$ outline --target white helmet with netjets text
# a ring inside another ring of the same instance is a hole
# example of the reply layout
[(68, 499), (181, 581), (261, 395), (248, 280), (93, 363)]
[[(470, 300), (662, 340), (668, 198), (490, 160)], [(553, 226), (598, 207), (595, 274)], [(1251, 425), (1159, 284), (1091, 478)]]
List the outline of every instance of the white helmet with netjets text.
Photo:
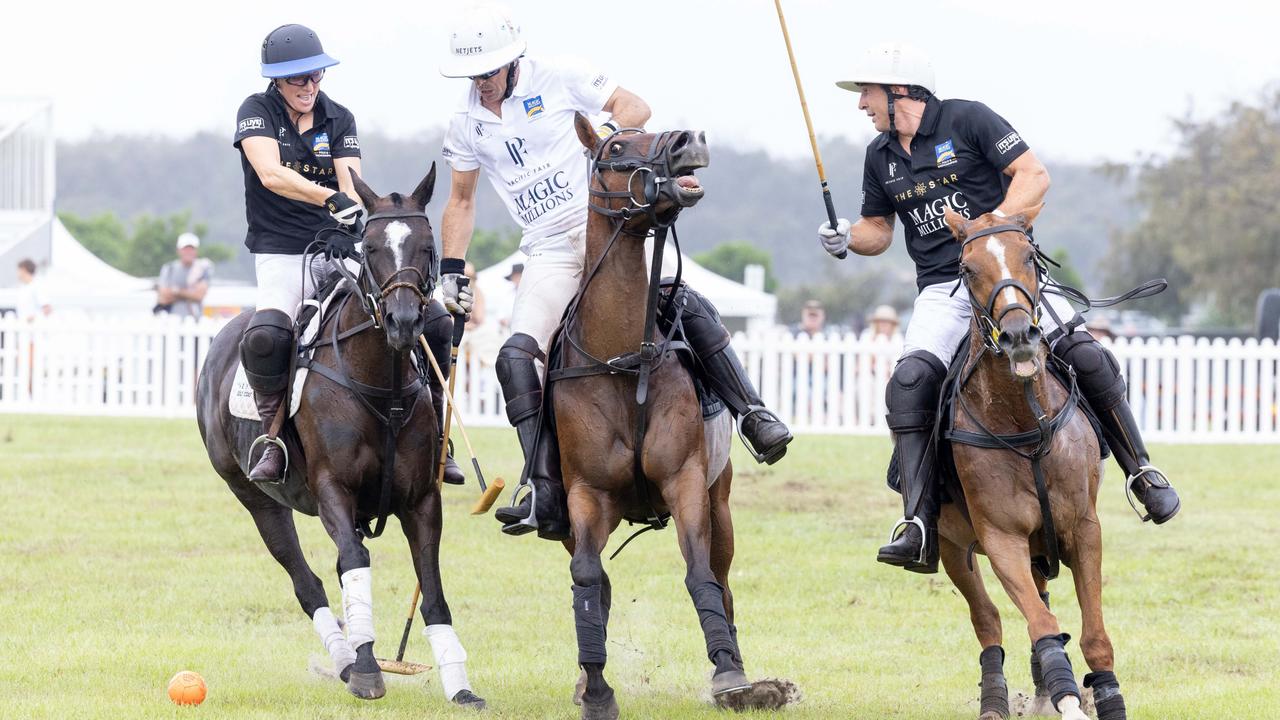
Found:
[(905, 43), (885, 43), (865, 51), (855, 66), (850, 79), (837, 82), (837, 87), (854, 92), (861, 92), (864, 85), (891, 85), (920, 86), (931, 93), (935, 93), (935, 71), (929, 56), (921, 49)]
[(463, 78), (479, 76), (501, 68), (523, 55), (526, 49), (526, 43), (521, 36), (521, 27), (514, 22), (506, 9), (497, 5), (481, 5), (467, 9), (454, 27), (450, 39), (450, 56), (441, 64), (440, 71), (444, 77)]

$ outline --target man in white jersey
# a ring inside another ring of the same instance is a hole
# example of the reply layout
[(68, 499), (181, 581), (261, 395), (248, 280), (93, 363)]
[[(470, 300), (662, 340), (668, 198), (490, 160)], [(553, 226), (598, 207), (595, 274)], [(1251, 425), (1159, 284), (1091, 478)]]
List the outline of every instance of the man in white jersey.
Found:
[[(472, 299), (470, 289), (458, 285), (474, 226), (474, 194), (481, 168), (523, 232), (520, 248), (529, 256), (513, 302), (512, 335), (500, 351), (496, 366), (510, 422), (517, 428), (538, 510), (527, 495), (520, 506), (497, 511), (506, 533), (521, 534), (536, 529), (541, 537), (560, 541), (570, 535), (554, 434), (544, 432), (534, 448), (543, 391), (536, 362), (545, 358), (548, 341), (579, 285), (584, 266), (588, 209), (588, 164), (573, 126), (574, 114), (611, 116), (600, 130), (604, 136), (622, 127), (642, 127), (651, 114), (648, 104), (604, 73), (524, 56), (526, 45), (519, 28), (501, 8), (481, 5), (468, 11), (451, 36), (451, 53), (440, 69), (443, 76), (471, 79), (468, 94), (452, 116), (442, 153), (452, 169), (451, 193), (442, 218), (441, 286), (447, 308), (453, 313), (468, 311)], [(709, 385), (740, 418), (742, 431), (759, 460), (771, 463), (782, 457), (792, 436), (784, 424), (766, 409), (740, 366), (713, 306), (688, 289), (689, 308), (684, 315), (688, 341), (698, 355)]]

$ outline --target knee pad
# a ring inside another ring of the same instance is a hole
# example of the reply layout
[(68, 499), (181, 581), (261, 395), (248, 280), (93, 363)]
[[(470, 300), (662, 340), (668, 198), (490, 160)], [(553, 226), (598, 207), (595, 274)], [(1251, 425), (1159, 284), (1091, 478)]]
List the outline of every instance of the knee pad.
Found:
[(682, 323), (685, 334), (685, 340), (698, 356), (707, 357), (730, 345), (731, 335), (723, 325), (717, 309), (709, 300), (684, 283), (673, 291), (671, 302), (684, 304)]
[(542, 403), (542, 387), (536, 363), (543, 355), (536, 341), (529, 335), (517, 332), (507, 340), (498, 352), (495, 369), (506, 403), (506, 410), (509, 421), (513, 426), (537, 413)]
[(240, 344), (241, 361), (250, 385), (256, 391), (266, 393), (282, 392), (287, 385), (293, 347), (293, 323), (285, 313), (278, 309), (259, 310), (253, 315), (242, 337)]
[(1099, 343), (1088, 332), (1076, 331), (1060, 339), (1051, 349), (1054, 354), (1075, 369), (1078, 384), (1081, 391), (1094, 409), (1100, 411), (1109, 410), (1125, 400), (1127, 393), (1127, 386), (1121, 373), (1119, 363), (1113, 354)]
[[(432, 353), (446, 378), (450, 372), (450, 354), (454, 324), (454, 318), (438, 300), (432, 300), (426, 308), (423, 334)], [(438, 383), (435, 373), (428, 368), (424, 368), (430, 382), (434, 385)]]
[(895, 432), (926, 430), (934, 425), (942, 385), (945, 379), (947, 370), (942, 361), (927, 351), (917, 350), (902, 357), (898, 362), (886, 389), (887, 425)]

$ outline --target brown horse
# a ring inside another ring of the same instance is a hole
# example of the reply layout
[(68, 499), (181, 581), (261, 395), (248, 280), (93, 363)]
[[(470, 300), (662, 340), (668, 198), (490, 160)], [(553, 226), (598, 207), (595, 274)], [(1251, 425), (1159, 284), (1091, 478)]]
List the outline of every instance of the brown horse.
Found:
[(1081, 694), (1064, 647), (1067, 639), (1048, 606), (1047, 579), (1056, 574), (1058, 557), (1071, 568), (1082, 618), (1081, 648), (1091, 671), (1083, 684), (1092, 688), (1100, 720), (1122, 720), (1126, 714), (1113, 669), (1113, 649), (1103, 623), (1101, 562), (1102, 540), (1095, 504), (1101, 471), (1098, 441), (1086, 416), (1074, 407), (1079, 398), (1073, 380), (1067, 388), (1045, 368), (1051, 357), (1037, 325), (1040, 283), (1038, 251), (1026, 234), (1041, 206), (1037, 205), (1004, 219), (987, 213), (971, 221), (948, 209), (945, 220), (961, 245), (961, 278), (974, 309), (968, 356), (957, 358), (960, 384), (949, 435), (962, 492), (952, 492), (958, 502), (945, 506), (939, 521), (940, 557), (947, 573), (968, 602), (974, 629), (981, 646), (982, 690), (980, 720), (1009, 717), (1000, 617), (969, 554), (975, 548), (989, 557), (993, 570), (1027, 621), (1039, 710), (1055, 711), (1072, 720), (1086, 720), (1080, 706)]
[[(643, 349), (649, 289), (644, 240), (651, 229), (669, 227), (681, 210), (698, 203), (704, 190), (693, 173), (708, 164), (709, 155), (702, 133), (622, 131), (603, 141), (584, 117), (578, 115), (575, 130), (593, 160), (584, 279), (561, 330), (562, 371), (602, 366), (605, 357), (615, 369), (555, 382), (552, 395), (573, 539), (564, 543), (570, 553), (579, 658), (581, 715), (585, 720), (616, 719), (619, 707), (603, 674), (606, 658), (605, 641), (612, 589), (600, 553), (622, 519), (639, 520), (672, 515), (687, 568), (686, 583), (704, 632), (709, 658), (715, 665), (712, 693), (722, 704), (752, 703), (756, 693), (744, 673), (733, 620), (733, 602), (727, 579), (733, 555), (733, 531), (729, 503), (732, 469), (727, 456), (728, 412), (705, 421), (692, 379), (674, 351), (656, 350), (643, 408), (637, 403), (638, 373), (621, 369)], [(637, 452), (637, 424), (643, 412), (648, 429)], [(712, 451), (709, 436), (719, 434), (721, 450)]]
[[(446, 348), (452, 323), (441, 305), (427, 301), (434, 285), (435, 251), (431, 226), (424, 212), (437, 177), (434, 166), (410, 196), (379, 197), (353, 172), (354, 186), (370, 215), (363, 237), (360, 277), (348, 277), (319, 330), (311, 370), (294, 423), (296, 434), (291, 470), (280, 484), (250, 482), (246, 474), (258, 423), (230, 416), (228, 402), (239, 359), (238, 347), (251, 312), (234, 319), (215, 338), (199, 380), (198, 422), (213, 466), (253, 518), (266, 546), (292, 578), (294, 592), (351, 693), (363, 699), (383, 697), (386, 689), (373, 652), (372, 582), (365, 536), (378, 534), (387, 514), (396, 515), (403, 529), (422, 590), (421, 609), (447, 698), (460, 705), (483, 707), (484, 701), (471, 692), (465, 676), (465, 653), (453, 629), (438, 570), (442, 527), (441, 500), (433, 471), (438, 458), (437, 429), (437, 408), (410, 356), (423, 332)], [(311, 571), (299, 544), (292, 514), (295, 510), (318, 516), (337, 547), (345, 618), (345, 636), (332, 612), (321, 580)]]

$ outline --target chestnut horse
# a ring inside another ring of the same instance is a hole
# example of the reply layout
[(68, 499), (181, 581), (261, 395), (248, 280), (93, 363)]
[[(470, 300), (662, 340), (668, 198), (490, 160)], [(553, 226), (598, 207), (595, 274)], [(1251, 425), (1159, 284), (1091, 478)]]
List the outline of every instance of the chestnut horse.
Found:
[[(321, 326), (294, 426), (303, 455), (291, 457), (292, 470), (280, 484), (254, 483), (247, 478), (250, 443), (260, 423), (232, 417), (227, 405), (239, 361), (238, 346), (251, 312), (235, 318), (215, 337), (199, 379), (198, 422), (212, 465), (253, 518), (264, 543), (292, 579), (295, 596), (315, 628), (349, 691), (365, 700), (384, 696), (385, 686), (373, 652), (372, 582), (365, 536), (378, 535), (387, 514), (394, 514), (402, 525), (422, 592), (421, 609), (447, 698), (460, 705), (483, 707), (484, 701), (470, 691), (465, 674), (465, 653), (454, 632), (438, 569), (442, 525), (441, 500), (433, 470), (438, 459), (437, 420), (432, 395), (410, 357), (424, 330), (437, 341), (451, 333), (448, 314), (429, 300), (437, 272), (433, 234), (424, 211), (434, 189), (435, 165), (410, 196), (379, 197), (353, 172), (354, 186), (370, 216), (364, 232), (359, 278), (346, 273), (348, 285)], [(322, 582), (308, 566), (292, 519), (295, 510), (318, 516), (337, 547), (345, 618), (345, 636), (332, 612)], [(373, 521), (376, 529), (362, 531), (358, 524)]]
[(957, 358), (959, 388), (948, 434), (962, 492), (952, 492), (958, 502), (944, 506), (939, 522), (940, 558), (948, 575), (968, 602), (974, 629), (981, 646), (982, 690), (980, 720), (1009, 717), (1000, 617), (969, 554), (972, 548), (989, 556), (993, 570), (1027, 622), (1039, 709), (1073, 720), (1087, 719), (1080, 707), (1080, 695), (1064, 645), (1068, 639), (1048, 605), (1047, 580), (1056, 575), (1058, 558), (1071, 568), (1082, 617), (1081, 649), (1092, 672), (1083, 681), (1092, 688), (1100, 720), (1123, 720), (1126, 712), (1113, 671), (1113, 647), (1103, 624), (1101, 563), (1102, 539), (1095, 504), (1102, 469), (1097, 438), (1085, 414), (1075, 407), (1080, 400), (1073, 378), (1067, 388), (1045, 367), (1052, 357), (1038, 327), (1040, 291), (1040, 254), (1026, 233), (1042, 206), (1038, 205), (1004, 219), (987, 213), (971, 221), (947, 208), (944, 219), (961, 245), (960, 276), (974, 311), (967, 357)]
[[(645, 254), (645, 235), (658, 228), (657, 247), (680, 211), (699, 202), (704, 190), (693, 173), (708, 164), (709, 154), (702, 134), (683, 130), (654, 134), (626, 129), (601, 140), (585, 117), (577, 115), (576, 132), (592, 159), (584, 277), (560, 331), (561, 363), (551, 392), (573, 537), (564, 544), (569, 551), (581, 675), (578, 690), (584, 720), (616, 719), (619, 711), (613, 691), (604, 678), (606, 632), (611, 603), (611, 586), (600, 556), (621, 519), (652, 521), (671, 513), (687, 568), (685, 583), (699, 618), (713, 666), (712, 693), (721, 704), (751, 704), (756, 693), (743, 672), (728, 576), (733, 554), (733, 533), (729, 502), (732, 471), (726, 445), (711, 458), (706, 432), (729, 433), (727, 411), (705, 422), (693, 381), (674, 351), (660, 343), (645, 347), (650, 283)], [(652, 359), (646, 381), (634, 363)], [(564, 380), (563, 372), (596, 368), (597, 374), (579, 372)], [(640, 386), (647, 387), (643, 406), (637, 402)], [(649, 430), (636, 432), (638, 422)]]

